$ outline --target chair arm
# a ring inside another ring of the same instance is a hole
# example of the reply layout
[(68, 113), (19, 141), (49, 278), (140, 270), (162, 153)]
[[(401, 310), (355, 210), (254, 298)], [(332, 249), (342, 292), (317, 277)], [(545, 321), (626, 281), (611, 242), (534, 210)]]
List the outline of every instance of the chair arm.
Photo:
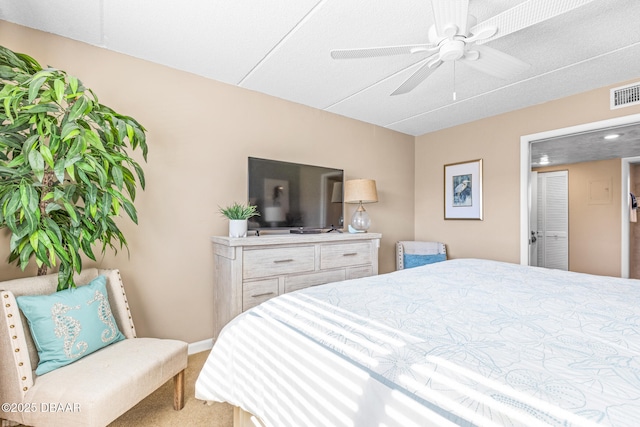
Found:
[(396, 270), (400, 270), (404, 269), (404, 248), (402, 242), (398, 241), (396, 244)]
[(113, 315), (122, 333), (128, 338), (136, 338), (137, 336), (131, 313), (120, 272), (118, 269), (99, 269), (98, 273), (107, 277), (107, 284), (110, 304)]
[[(34, 384), (31, 362), (29, 357), (27, 344), (25, 334), (30, 332), (24, 330), (17, 302), (14, 295), (11, 291), (0, 291), (0, 299), (2, 302), (0, 310), (3, 319), (0, 323), (0, 328), (4, 329), (0, 335), (0, 337), (5, 336), (8, 342), (8, 350), (12, 353), (13, 359), (15, 363), (13, 365), (3, 366), (3, 370), (9, 370), (1, 372), (4, 382), (16, 377), (19, 382), (19, 387), (13, 387), (8, 384), (4, 384), (2, 388), (10, 387), (9, 392), (15, 395), (15, 390), (19, 388), (20, 396), (20, 401), (22, 401), (26, 393)], [(3, 347), (7, 344), (3, 342)]]

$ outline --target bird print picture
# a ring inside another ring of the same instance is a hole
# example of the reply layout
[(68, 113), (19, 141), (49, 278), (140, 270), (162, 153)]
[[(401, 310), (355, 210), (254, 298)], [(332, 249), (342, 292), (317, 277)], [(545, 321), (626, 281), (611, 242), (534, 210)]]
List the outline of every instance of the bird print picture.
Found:
[(453, 188), (453, 207), (468, 207), (473, 205), (472, 194), (472, 174), (465, 174), (463, 175), (456, 175), (452, 177), (453, 181), (452, 190)]
[(483, 215), (482, 204), (482, 158), (477, 160), (448, 164), (444, 165), (444, 219), (469, 219), (482, 220)]

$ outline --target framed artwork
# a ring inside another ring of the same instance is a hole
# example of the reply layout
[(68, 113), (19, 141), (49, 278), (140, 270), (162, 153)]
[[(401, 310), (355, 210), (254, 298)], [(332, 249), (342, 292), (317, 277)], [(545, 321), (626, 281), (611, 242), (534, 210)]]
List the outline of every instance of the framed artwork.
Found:
[(483, 211), (482, 206), (482, 159), (472, 161), (450, 164), (444, 166), (444, 219), (467, 219), (482, 220)]

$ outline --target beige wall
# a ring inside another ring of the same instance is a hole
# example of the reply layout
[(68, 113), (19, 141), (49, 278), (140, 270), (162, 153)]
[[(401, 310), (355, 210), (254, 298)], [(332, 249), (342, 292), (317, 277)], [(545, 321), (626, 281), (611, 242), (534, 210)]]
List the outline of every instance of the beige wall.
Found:
[[(0, 43), (8, 48), (31, 55), (42, 63), (66, 70), (96, 92), (101, 102), (120, 112), (135, 117), (148, 129), (149, 157), (146, 166), (147, 190), (138, 194), (139, 226), (123, 220), (120, 225), (129, 242), (130, 253), (107, 254), (99, 264), (104, 268), (121, 268), (139, 334), (144, 336), (171, 337), (194, 342), (213, 337), (213, 287), (211, 235), (227, 234), (227, 223), (217, 212), (218, 206), (247, 199), (247, 156), (255, 156), (345, 169), (346, 178), (374, 178), (377, 182), (380, 203), (366, 206), (372, 220), (372, 230), (384, 234), (380, 254), (380, 272), (394, 270), (394, 242), (414, 236), (414, 137), (196, 76), (81, 43), (7, 23), (0, 22)], [(36, 273), (33, 267), (23, 274), (17, 267), (2, 264), (0, 268), (0, 280)], [(0, 257), (7, 259), (8, 235), (4, 229), (0, 241)], [(349, 219), (355, 207), (349, 206), (346, 215)]]
[[(416, 239), (430, 239), (446, 242), (451, 258), (472, 257), (485, 258), (519, 263), (520, 227), (520, 140), (522, 136), (623, 116), (640, 113), (640, 105), (610, 111), (609, 106), (609, 88), (602, 88), (584, 93), (424, 135), (416, 138), (416, 216)], [(484, 221), (455, 221), (443, 219), (443, 165), (470, 160), (483, 158), (484, 198)]]
[(612, 159), (534, 169), (539, 172), (547, 172), (564, 170), (568, 171), (569, 220), (569, 270), (579, 272), (620, 277), (621, 255), (621, 203), (620, 199), (621, 189), (621, 159)]

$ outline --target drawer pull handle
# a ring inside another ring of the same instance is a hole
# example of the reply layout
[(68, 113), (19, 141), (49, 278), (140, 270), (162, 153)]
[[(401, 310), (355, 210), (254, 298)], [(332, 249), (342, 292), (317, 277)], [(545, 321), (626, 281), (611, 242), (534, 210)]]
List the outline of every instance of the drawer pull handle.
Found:
[(273, 262), (277, 264), (282, 263), (286, 263), (295, 261), (292, 259), (283, 259), (281, 260), (274, 260)]
[(254, 295), (251, 295), (252, 298), (256, 298), (274, 294), (274, 292), (267, 292), (263, 293)]
[(351, 252), (353, 253), (345, 253), (342, 255), (346, 257), (349, 256), (355, 256), (358, 254), (355, 252)]

